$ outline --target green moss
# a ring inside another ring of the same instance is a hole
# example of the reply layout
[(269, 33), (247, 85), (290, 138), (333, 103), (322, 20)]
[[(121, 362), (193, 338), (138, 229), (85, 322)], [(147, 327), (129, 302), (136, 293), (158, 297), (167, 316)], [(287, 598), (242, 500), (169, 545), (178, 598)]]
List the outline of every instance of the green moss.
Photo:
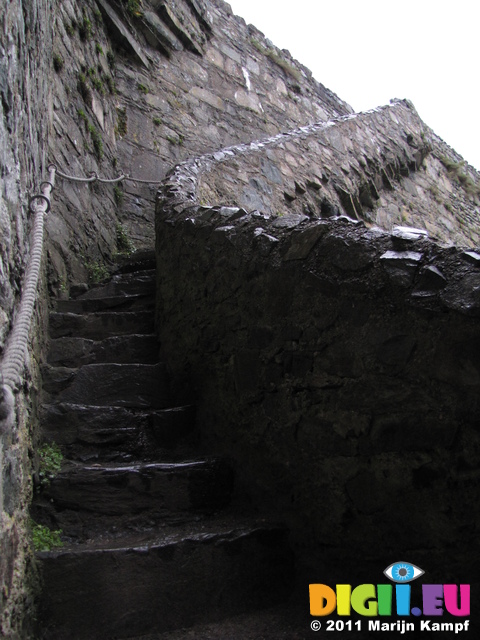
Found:
[(98, 43), (96, 43), (95, 46), (95, 50), (98, 55), (104, 55), (104, 52), (102, 46)]
[(62, 530), (57, 530), (53, 531), (43, 525), (38, 524), (32, 520), (30, 520), (30, 526), (33, 546), (35, 551), (49, 551), (53, 548), (58, 547), (62, 547), (64, 543), (62, 541), (60, 537), (62, 533)]
[(40, 461), (39, 466), (40, 485), (44, 486), (48, 485), (52, 479), (56, 476), (60, 469), (63, 458), (63, 455), (59, 446), (55, 443), (48, 443), (43, 445), (39, 451), (39, 457)]
[(301, 72), (280, 56), (273, 50), (270, 50), (267, 55), (272, 61), (283, 69), (287, 75), (289, 75), (293, 78), (298, 82), (301, 80), (302, 76)]
[(182, 146), (184, 143), (184, 135), (180, 134), (177, 133), (177, 137), (173, 136), (166, 136), (167, 141), (174, 145)]
[(251, 38), (250, 41), (251, 43), (258, 52), (264, 55), (268, 55), (268, 49), (262, 45), (259, 41), (254, 38)]
[(116, 88), (115, 83), (113, 77), (107, 74), (103, 74), (102, 78), (109, 90), (111, 94), (116, 94)]
[(141, 83), (138, 83), (137, 85), (137, 89), (143, 94), (145, 95), (149, 93), (150, 91), (150, 89), (145, 85)]
[(100, 78), (96, 77), (92, 79), (92, 83), (95, 88), (100, 94), (105, 95), (106, 91), (102, 81)]
[(115, 57), (115, 53), (114, 55), (113, 51), (109, 50), (106, 55), (108, 63), (112, 68), (115, 66), (116, 62)]
[(127, 131), (127, 115), (126, 108), (117, 107), (117, 125), (116, 123), (115, 131), (118, 137), (122, 137), (126, 135)]
[(301, 80), (302, 76), (301, 72), (279, 55), (274, 49), (263, 46), (257, 39), (251, 38), (250, 41), (251, 43), (258, 52), (266, 56), (276, 64), (283, 69), (285, 73), (293, 78), (298, 82)]
[(63, 69), (64, 65), (64, 61), (63, 57), (59, 54), (54, 52), (53, 57), (53, 64), (54, 70), (58, 73)]
[(117, 250), (119, 255), (124, 256), (129, 256), (136, 250), (131, 240), (128, 236), (123, 226), (119, 222), (116, 226), (117, 240)]
[(79, 26), (79, 34), (81, 39), (85, 42), (90, 40), (92, 36), (93, 32), (92, 28), (92, 24), (88, 17), (84, 14), (82, 22)]
[(78, 76), (77, 88), (83, 99), (86, 104), (91, 105), (92, 97), (92, 93), (90, 88), (87, 82), (87, 78), (84, 72), (80, 72)]
[(73, 20), (71, 23), (66, 23), (64, 24), (65, 30), (68, 36), (72, 37), (74, 34), (76, 28), (76, 24)]
[(103, 156), (103, 144), (101, 136), (96, 128), (90, 123), (88, 123), (87, 128), (91, 138), (95, 154), (98, 160), (102, 160)]
[[(114, 196), (115, 202), (117, 206), (121, 206), (123, 202), (124, 196), (124, 195), (123, 191), (121, 187), (115, 184), (114, 189)], [(118, 232), (117, 235), (118, 237)]]
[(453, 176), (461, 184), (468, 195), (475, 196), (480, 196), (480, 187), (469, 175), (464, 172), (464, 168), (467, 163), (463, 161), (456, 162), (451, 160), (444, 155), (440, 160), (447, 170), (449, 174)]
[(141, 0), (122, 0), (128, 14), (133, 17), (140, 17), (143, 15), (142, 6)]
[(161, 118), (157, 117), (153, 117), (152, 120), (154, 125), (158, 127), (159, 126), (163, 123), (162, 122)]

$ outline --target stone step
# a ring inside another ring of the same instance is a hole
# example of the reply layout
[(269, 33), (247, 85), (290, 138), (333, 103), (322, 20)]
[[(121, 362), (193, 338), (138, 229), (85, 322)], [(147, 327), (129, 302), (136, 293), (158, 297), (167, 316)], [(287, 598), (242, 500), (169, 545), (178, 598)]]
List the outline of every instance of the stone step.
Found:
[(65, 403), (43, 405), (41, 416), (43, 437), (48, 441), (57, 443), (66, 457), (75, 460), (96, 459), (100, 460), (130, 455), (145, 460), (155, 459), (158, 454), (158, 449), (171, 449), (182, 444), (194, 434), (195, 424), (195, 412), (193, 406), (177, 407), (154, 411), (145, 411), (128, 408), (108, 406), (104, 407)]
[(76, 298), (83, 300), (91, 299), (110, 298), (125, 295), (146, 295), (155, 293), (156, 273), (154, 269), (130, 273), (121, 273), (112, 277), (108, 283), (92, 287), (87, 291)]
[(125, 465), (111, 464), (86, 465), (68, 462), (62, 466), (62, 470), (45, 486), (34, 504), (33, 515), (37, 521), (55, 530), (60, 529), (68, 539), (81, 540), (118, 535), (119, 531), (140, 530), (197, 519), (201, 515), (212, 514), (226, 507), (230, 503), (233, 486), (233, 473), (231, 468), (224, 460), (212, 458), (199, 460), (163, 463), (145, 463)]
[(44, 588), (39, 610), (39, 624), (48, 640), (104, 640), (108, 638), (126, 638), (147, 633), (156, 633), (223, 619), (229, 616), (278, 604), (288, 597), (293, 573), (293, 561), (285, 529), (279, 525), (254, 524), (212, 520), (189, 528), (175, 528), (157, 537), (141, 537), (94, 545), (73, 546), (53, 551), (37, 553), (43, 576)]
[(153, 312), (155, 304), (155, 297), (152, 292), (147, 294), (124, 295), (105, 298), (57, 300), (56, 305), (56, 311), (62, 313), (70, 313), (79, 314), (114, 310), (119, 311), (150, 310)]
[(149, 334), (154, 333), (154, 313), (150, 311), (126, 311), (122, 312), (101, 312), (82, 314), (51, 312), (49, 318), (49, 333), (51, 338), (72, 337), (79, 337), (96, 340), (122, 335), (137, 334)]
[(155, 334), (129, 334), (122, 336), (117, 336), (98, 341), (77, 337), (65, 337), (53, 339), (50, 342), (47, 361), (49, 365), (76, 368), (87, 364), (102, 363), (115, 363), (119, 364), (132, 363), (155, 364), (158, 360), (159, 345)]
[(134, 364), (108, 364), (88, 364), (78, 369), (46, 366), (42, 368), (44, 392), (51, 395), (49, 403), (55, 398), (54, 402), (97, 406), (128, 407), (143, 409), (165, 409), (170, 406), (167, 374), (165, 364), (159, 363), (154, 365)]
[(156, 269), (156, 254), (155, 249), (146, 249), (138, 251), (126, 258), (120, 258), (117, 269), (117, 273), (122, 273), (139, 272), (147, 270), (151, 271)]

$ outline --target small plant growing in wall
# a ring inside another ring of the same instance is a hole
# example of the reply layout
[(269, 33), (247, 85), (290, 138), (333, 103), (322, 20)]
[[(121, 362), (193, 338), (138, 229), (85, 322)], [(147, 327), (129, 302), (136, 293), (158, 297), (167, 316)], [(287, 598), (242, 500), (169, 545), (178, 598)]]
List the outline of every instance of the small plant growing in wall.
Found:
[(86, 266), (89, 282), (93, 284), (98, 284), (104, 281), (108, 278), (110, 274), (108, 268), (105, 264), (98, 261), (87, 261), (85, 265)]
[(97, 129), (90, 123), (88, 123), (87, 128), (90, 134), (95, 154), (98, 160), (102, 160), (103, 156), (103, 143), (100, 135)]
[(140, 92), (145, 95), (149, 93), (150, 92), (149, 88), (145, 85), (141, 83), (137, 83), (137, 87)]
[(122, 188), (115, 184), (113, 192), (114, 194), (114, 198), (116, 205), (120, 207), (123, 203), (124, 195)]
[(111, 94), (116, 94), (116, 88), (114, 79), (110, 75), (106, 74), (103, 74), (102, 79), (103, 77), (103, 80), (107, 86)]
[(122, 0), (123, 3), (128, 14), (133, 17), (140, 17), (143, 15), (142, 6), (141, 0)]
[(90, 40), (92, 36), (93, 31), (92, 30), (92, 23), (84, 13), (83, 19), (79, 27), (79, 34), (81, 39), (85, 42)]
[(126, 108), (117, 107), (117, 122), (115, 130), (117, 137), (122, 137), (126, 135), (127, 131), (127, 113)]
[(126, 231), (121, 223), (116, 224), (116, 230), (117, 238), (116, 236), (117, 244), (117, 249), (118, 255), (123, 256), (129, 256), (136, 250), (131, 240), (128, 236)]
[(64, 66), (64, 60), (62, 56), (58, 53), (54, 53), (53, 56), (53, 65), (54, 69), (57, 73), (61, 72)]
[(43, 525), (38, 524), (34, 521), (30, 519), (30, 527), (33, 546), (35, 551), (49, 551), (53, 548), (58, 547), (62, 547), (64, 544), (61, 539), (62, 530), (57, 530), (53, 531)]
[(47, 486), (60, 470), (63, 459), (63, 455), (59, 446), (55, 443), (45, 443), (39, 451), (39, 460), (40, 458), (39, 468), (40, 486)]
[(92, 101), (92, 93), (87, 81), (87, 76), (81, 71), (78, 75), (78, 79), (77, 86), (78, 90), (84, 101), (87, 105), (91, 105)]
[(152, 120), (153, 124), (157, 127), (161, 126), (162, 122), (161, 118), (157, 117), (153, 117)]
[(65, 30), (68, 36), (72, 37), (74, 34), (77, 26), (75, 21), (71, 21), (73, 22), (63, 24), (65, 25)]

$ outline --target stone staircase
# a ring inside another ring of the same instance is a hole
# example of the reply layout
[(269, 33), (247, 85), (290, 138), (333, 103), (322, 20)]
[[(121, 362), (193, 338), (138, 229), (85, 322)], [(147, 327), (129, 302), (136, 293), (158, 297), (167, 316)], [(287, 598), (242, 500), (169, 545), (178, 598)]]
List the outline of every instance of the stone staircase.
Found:
[(59, 444), (64, 454), (62, 469), (37, 496), (31, 510), (35, 521), (63, 531), (64, 547), (37, 553), (43, 577), (43, 589), (39, 605), (39, 637), (51, 640), (122, 639), (206, 623), (277, 604), (287, 597), (292, 584), (292, 558), (284, 527), (242, 514), (232, 498), (234, 479), (228, 461), (211, 456), (199, 456), (193, 406), (172, 406), (167, 367), (157, 359), (159, 350), (154, 331), (155, 262), (153, 254), (142, 254), (125, 263), (108, 284), (91, 288), (69, 301), (59, 301), (50, 318), (50, 351), (44, 374), (43, 432), (45, 440)]

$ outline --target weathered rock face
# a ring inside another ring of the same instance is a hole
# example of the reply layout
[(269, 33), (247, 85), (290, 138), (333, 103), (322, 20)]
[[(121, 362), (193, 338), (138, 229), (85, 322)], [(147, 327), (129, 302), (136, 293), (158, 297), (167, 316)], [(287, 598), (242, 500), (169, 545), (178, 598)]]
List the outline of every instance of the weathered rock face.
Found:
[[(45, 162), (50, 94), (45, 66), (51, 54), (51, 34), (47, 17), (49, 3), (44, 0), (26, 3), (13, 0), (4, 4), (0, 18), (0, 156), (1, 178), (0, 207), (0, 338), (1, 352), (11, 327), (13, 311), (17, 303), (24, 269), (28, 254), (28, 235), (30, 230), (29, 197), (39, 186), (39, 182), (45, 174)], [(40, 357), (45, 312), (39, 304), (37, 314), (37, 327), (30, 349), (23, 387), (16, 395), (13, 425), (7, 429), (2, 414), (0, 437), (0, 636), (8, 638), (19, 638), (26, 632), (32, 602), (29, 542), (27, 536), (28, 506), (31, 496), (30, 457), (34, 422), (30, 391), (38, 386), (36, 363)], [(44, 55), (37, 55), (40, 47)]]
[[(97, 3), (61, 2), (56, 13), (54, 56), (54, 132), (50, 155), (66, 173), (85, 176), (92, 170), (109, 179), (119, 175), (120, 169), (131, 176), (155, 181), (151, 185), (130, 181), (114, 191), (112, 185), (83, 185), (64, 181), (56, 194), (57, 204), (48, 224), (52, 287), (67, 290), (69, 282), (85, 281), (95, 264), (107, 262), (118, 247), (118, 223), (122, 224), (136, 247), (154, 244), (153, 213), (152, 203), (157, 186), (174, 164), (186, 158), (232, 144), (256, 139), (303, 124), (309, 124), (349, 113), (351, 108), (313, 79), (310, 72), (266, 40), (262, 34), (232, 14), (229, 5), (220, 0), (207, 3), (183, 0), (174, 2), (143, 2), (138, 11), (126, 10), (126, 2), (103, 0)], [(119, 202), (121, 206), (120, 216), (115, 208)]]
[[(227, 450), (236, 459), (239, 475), (249, 482), (265, 508), (274, 503), (289, 521), (301, 556), (324, 573), (310, 573), (313, 580), (323, 581), (331, 568), (333, 581), (356, 570), (370, 579), (379, 562), (407, 555), (433, 578), (477, 582), (478, 562), (470, 556), (476, 538), (471, 523), (478, 511), (475, 472), (479, 462), (478, 399), (480, 379), (477, 356), (479, 255), (430, 241), (423, 230), (399, 227), (388, 233), (352, 216), (374, 217), (376, 209), (361, 199), (362, 185), (375, 184), (382, 207), (387, 189), (403, 190), (421, 179), (436, 160), (429, 157), (415, 113), (409, 104), (398, 102), (379, 111), (247, 146), (233, 147), (179, 166), (163, 185), (157, 205), (158, 305), (157, 324), (163, 349), (175, 375), (179, 395), (192, 384), (205, 437), (220, 450)], [(349, 157), (347, 137), (355, 147), (363, 132), (377, 132), (371, 147), (365, 143), (364, 166)], [(399, 128), (392, 141), (379, 133), (390, 119)], [(340, 144), (346, 146), (341, 167), (332, 161)], [(328, 219), (323, 219), (322, 194), (330, 204)]]

